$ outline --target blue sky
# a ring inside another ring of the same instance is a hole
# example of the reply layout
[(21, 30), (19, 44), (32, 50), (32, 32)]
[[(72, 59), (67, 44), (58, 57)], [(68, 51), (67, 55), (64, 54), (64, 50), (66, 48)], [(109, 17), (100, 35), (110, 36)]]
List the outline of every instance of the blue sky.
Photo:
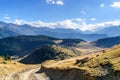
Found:
[[(11, 22), (13, 22), (17, 24), (25, 23), (32, 24), (30, 25), (38, 24), (35, 26), (47, 26), (54, 27), (58, 25), (56, 24), (60, 24), (60, 27), (64, 27), (77, 28), (83, 29), (83, 25), (86, 30), (88, 26), (90, 29), (92, 25), (92, 29), (93, 28), (97, 27), (95, 25), (100, 26), (100, 28), (103, 23), (105, 25), (103, 26), (114, 25), (116, 22), (117, 26), (119, 24), (120, 16), (120, 0), (0, 0), (0, 21)], [(76, 26), (78, 27), (75, 27)]]

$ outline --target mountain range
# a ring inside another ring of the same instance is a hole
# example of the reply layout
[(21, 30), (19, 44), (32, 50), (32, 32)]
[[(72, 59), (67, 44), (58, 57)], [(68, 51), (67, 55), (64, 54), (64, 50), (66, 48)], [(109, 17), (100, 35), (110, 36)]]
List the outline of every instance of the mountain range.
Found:
[(32, 26), (26, 24), (22, 25), (18, 25), (11, 23), (0, 22), (0, 38), (11, 37), (11, 36), (24, 35), (45, 35), (58, 38), (65, 38), (78, 39), (82, 39), (87, 41), (91, 41), (99, 39), (109, 37), (105, 34), (98, 34), (94, 33), (90, 34), (84, 34), (81, 30), (77, 29), (71, 29), (57, 28), (53, 29), (46, 27), (38, 27), (40, 28)]
[(105, 34), (109, 36), (110, 37), (120, 36), (120, 26), (110, 26), (112, 27), (108, 27), (101, 29), (100, 29), (92, 33), (99, 34)]
[(120, 26), (111, 26), (97, 30), (93, 32), (91, 31), (82, 31), (79, 29), (73, 29), (57, 28), (48, 28), (47, 26), (45, 27), (39, 27), (31, 26), (26, 24), (22, 25), (18, 25), (11, 23), (0, 22), (0, 38), (11, 37), (11, 36), (26, 35), (45, 35), (58, 38), (65, 38), (78, 39), (82, 39), (88, 41), (94, 41), (98, 39), (110, 37), (120, 36)]

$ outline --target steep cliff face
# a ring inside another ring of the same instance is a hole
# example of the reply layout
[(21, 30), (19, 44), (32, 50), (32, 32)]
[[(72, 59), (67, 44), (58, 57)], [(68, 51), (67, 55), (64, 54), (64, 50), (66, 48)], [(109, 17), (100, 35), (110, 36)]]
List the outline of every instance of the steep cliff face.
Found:
[(44, 68), (40, 68), (42, 69), (41, 72), (45, 72), (46, 74), (50, 79), (51, 80), (120, 80), (120, 71), (116, 72), (118, 71), (115, 72), (109, 73), (107, 75), (103, 76), (91, 76), (91, 74), (90, 73), (86, 73), (86, 70), (79, 69), (75, 68), (63, 70), (54, 69), (50, 68), (48, 68), (42, 67)]
[(46, 74), (50, 79), (51, 80), (120, 80), (120, 45), (116, 46), (113, 47), (113, 48), (106, 50), (104, 50), (98, 53), (94, 54), (86, 55), (87, 56), (82, 56), (70, 59), (57, 62), (55, 61), (49, 61), (42, 63), (42, 66), (40, 72), (45, 72)]

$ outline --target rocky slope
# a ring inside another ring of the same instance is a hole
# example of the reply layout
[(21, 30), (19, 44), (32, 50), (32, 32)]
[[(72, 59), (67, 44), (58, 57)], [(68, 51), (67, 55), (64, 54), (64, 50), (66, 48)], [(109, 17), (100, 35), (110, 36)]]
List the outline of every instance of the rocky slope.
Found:
[(120, 58), (120, 45), (116, 45), (118, 46), (115, 46), (110, 49), (104, 50), (98, 53), (94, 54), (86, 55), (87, 56), (82, 56), (70, 59), (57, 62), (53, 61), (48, 61), (43, 63), (40, 71), (39, 71), (40, 73), (45, 72), (47, 76), (49, 76), (51, 80), (120, 80), (120, 60), (119, 62)]

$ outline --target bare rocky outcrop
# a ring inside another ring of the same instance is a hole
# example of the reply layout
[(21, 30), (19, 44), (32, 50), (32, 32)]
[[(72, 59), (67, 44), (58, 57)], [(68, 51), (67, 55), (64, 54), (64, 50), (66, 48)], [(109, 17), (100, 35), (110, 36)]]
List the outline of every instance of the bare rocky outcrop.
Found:
[(40, 72), (43, 73), (41, 72), (45, 72), (48, 77), (49, 75), (50, 80), (96, 80), (96, 78), (92, 76), (89, 75), (91, 74), (86, 74), (85, 72), (87, 71), (80, 69), (82, 70), (75, 68), (61, 70), (57, 69), (50, 68), (42, 67), (41, 68)]
[(62, 69), (62, 70), (58, 68), (50, 68), (43, 66), (42, 66), (39, 72), (39, 73), (43, 73), (44, 72), (50, 79), (51, 80), (120, 80), (120, 71), (116, 72), (112, 72), (108, 73), (105, 71), (101, 71), (101, 75), (97, 76), (93, 76), (89, 73), (87, 73), (85, 69), (76, 68), (76, 67), (71, 68), (67, 67), (70, 69)]

